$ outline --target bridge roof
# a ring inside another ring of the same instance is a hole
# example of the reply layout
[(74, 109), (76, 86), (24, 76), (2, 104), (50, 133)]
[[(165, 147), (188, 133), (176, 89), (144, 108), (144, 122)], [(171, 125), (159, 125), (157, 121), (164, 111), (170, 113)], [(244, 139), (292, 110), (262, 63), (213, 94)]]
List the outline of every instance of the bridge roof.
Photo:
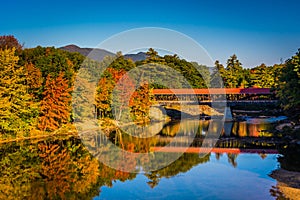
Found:
[(273, 92), (271, 92), (270, 88), (211, 88), (207, 89), (153, 89), (153, 94), (157, 94), (155, 95), (162, 94), (168, 95), (177, 94), (273, 94)]

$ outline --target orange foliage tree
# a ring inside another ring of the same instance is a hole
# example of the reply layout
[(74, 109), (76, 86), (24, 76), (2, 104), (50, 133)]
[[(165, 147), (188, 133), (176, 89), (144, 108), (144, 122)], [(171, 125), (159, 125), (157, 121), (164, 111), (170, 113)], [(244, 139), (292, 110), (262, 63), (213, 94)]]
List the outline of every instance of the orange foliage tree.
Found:
[(138, 122), (146, 122), (150, 120), (149, 115), (150, 107), (152, 103), (153, 96), (149, 85), (147, 82), (145, 82), (141, 84), (141, 85), (133, 94), (130, 100), (130, 104), (131, 112), (133, 119)]
[(38, 129), (45, 131), (52, 131), (58, 129), (61, 125), (66, 123), (69, 121), (71, 108), (70, 101), (71, 103), (71, 94), (72, 88), (69, 88), (68, 84), (68, 80), (64, 79), (64, 73), (60, 72), (57, 78), (52, 78), (50, 74), (47, 75), (46, 83), (43, 94), (43, 98), (41, 102), (40, 115)]

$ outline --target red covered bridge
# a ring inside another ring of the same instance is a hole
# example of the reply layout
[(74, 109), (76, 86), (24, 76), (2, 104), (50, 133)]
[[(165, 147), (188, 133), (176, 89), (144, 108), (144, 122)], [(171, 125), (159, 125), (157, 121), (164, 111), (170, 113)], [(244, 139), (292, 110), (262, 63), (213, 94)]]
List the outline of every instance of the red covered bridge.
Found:
[(165, 102), (176, 102), (180, 101), (189, 102), (205, 102), (220, 101), (225, 100), (228, 102), (258, 102), (256, 101), (263, 102), (277, 102), (274, 90), (273, 92), (270, 88), (211, 88), (207, 89), (154, 89), (153, 92), (156, 100), (162, 103)]

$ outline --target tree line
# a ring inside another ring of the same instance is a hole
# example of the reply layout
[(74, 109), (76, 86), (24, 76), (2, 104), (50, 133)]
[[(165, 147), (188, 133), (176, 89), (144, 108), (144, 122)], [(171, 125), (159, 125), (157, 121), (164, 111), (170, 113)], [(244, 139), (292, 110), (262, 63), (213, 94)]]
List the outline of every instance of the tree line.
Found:
[[(52, 47), (44, 47), (38, 46), (34, 48), (25, 49), (14, 36), (0, 36), (0, 132), (2, 137), (9, 137), (28, 136), (56, 130), (64, 126), (70, 125), (75, 117), (71, 105), (75, 79), (80, 68), (87, 68), (85, 76), (97, 82), (96, 95), (90, 97), (94, 99), (97, 118), (125, 117), (121, 113), (129, 113), (129, 117), (137, 121), (149, 121), (149, 110), (153, 100), (151, 92), (152, 88), (180, 88), (191, 87), (195, 88), (222, 87), (234, 88), (265, 87), (274, 89), (283, 109), (292, 114), (294, 119), (299, 120), (300, 116), (300, 95), (298, 91), (300, 83), (299, 59), (300, 50), (284, 63), (267, 66), (265, 64), (249, 69), (244, 68), (236, 55), (232, 55), (227, 61), (226, 66), (216, 60), (214, 68), (212, 68), (182, 59), (175, 55), (168, 55), (160, 56), (153, 48), (149, 49), (145, 60), (135, 62), (125, 57), (119, 52), (115, 58), (107, 57), (101, 62), (91, 60), (78, 53), (71, 53)], [(142, 74), (143, 80), (132, 79), (127, 73), (135, 68), (136, 77)], [(168, 73), (162, 66), (167, 66), (182, 76), (177, 76), (176, 73)], [(83, 81), (84, 85), (88, 85), (91, 81)], [(102, 68), (108, 64), (109, 65), (103, 72)], [(147, 65), (147, 70), (141, 67)], [(87, 115), (92, 115), (89, 110)]]

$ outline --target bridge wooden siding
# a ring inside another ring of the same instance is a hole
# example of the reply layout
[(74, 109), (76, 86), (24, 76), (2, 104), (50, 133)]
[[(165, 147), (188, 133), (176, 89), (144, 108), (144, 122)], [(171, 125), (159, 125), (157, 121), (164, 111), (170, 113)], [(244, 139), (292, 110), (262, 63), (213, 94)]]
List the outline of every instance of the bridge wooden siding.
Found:
[(222, 101), (226, 100), (228, 104), (229, 103), (234, 104), (232, 103), (244, 102), (253, 103), (251, 102), (262, 103), (276, 103), (277, 101), (275, 94), (270, 88), (212, 88), (208, 89), (154, 89), (153, 92), (156, 100), (160, 102), (179, 102), (177, 103), (184, 102), (195, 102), (197, 101), (203, 104), (208, 103), (208, 104), (213, 101)]
[(166, 95), (175, 94), (274, 94), (274, 92), (272, 92), (270, 88), (211, 88), (207, 89), (153, 89), (153, 94), (159, 95), (160, 94), (168, 94)]

